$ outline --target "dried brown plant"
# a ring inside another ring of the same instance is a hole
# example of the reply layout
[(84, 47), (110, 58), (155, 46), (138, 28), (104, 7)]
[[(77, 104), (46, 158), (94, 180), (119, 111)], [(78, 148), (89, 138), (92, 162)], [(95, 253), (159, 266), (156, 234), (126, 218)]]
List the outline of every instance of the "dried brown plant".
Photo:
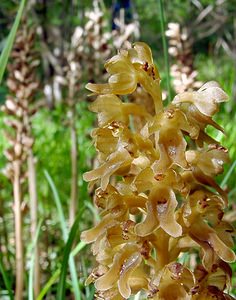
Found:
[(100, 1), (94, 0), (93, 3), (93, 9), (85, 11), (86, 24), (82, 27), (78, 26), (77, 27), (72, 38), (72, 44), (77, 44), (77, 53), (79, 56), (79, 60), (84, 70), (83, 74), (92, 82), (95, 82), (104, 75), (104, 70), (101, 66), (102, 62), (106, 61), (116, 49), (131, 47), (131, 41), (136, 39), (139, 35), (138, 27), (139, 23), (135, 20), (129, 24), (125, 24), (124, 16), (121, 11), (119, 18), (115, 18), (114, 22), (115, 22), (118, 28), (110, 32), (109, 28), (110, 26), (108, 19)]
[[(24, 263), (24, 254), (22, 222), (22, 202), (23, 200), (22, 187), (23, 180), (28, 176), (30, 201), (31, 227), (32, 240), (36, 239), (35, 238), (37, 223), (37, 202), (36, 181), (35, 166), (32, 148), (34, 141), (32, 134), (31, 123), (31, 118), (35, 113), (37, 109), (33, 103), (35, 98), (35, 94), (39, 85), (36, 79), (35, 69), (39, 63), (36, 52), (34, 51), (35, 33), (33, 28), (30, 29), (24, 21), (23, 24), (17, 35), (11, 56), (12, 60), (8, 68), (8, 76), (7, 83), (9, 90), (9, 94), (2, 109), (8, 116), (5, 121), (8, 128), (5, 133), (10, 145), (5, 154), (9, 162), (4, 173), (9, 177), (13, 184), (14, 198), (15, 234), (16, 260), (16, 291), (15, 295), (16, 299), (23, 299)], [(38, 250), (36, 245), (35, 254), (35, 294), (39, 294), (39, 273)], [(28, 165), (26, 167), (26, 160)]]
[(108, 42), (110, 35), (105, 33), (105, 28), (106, 24), (104, 19), (104, 15), (97, 1), (93, 2), (94, 7), (93, 10), (88, 10), (85, 14), (87, 21), (84, 28), (77, 26), (72, 34), (70, 43), (68, 43), (64, 53), (64, 66), (62, 69), (62, 75), (58, 74), (55, 79), (60, 86), (66, 88), (65, 102), (68, 109), (67, 113), (68, 123), (71, 133), (71, 168), (72, 172), (71, 179), (71, 195), (69, 213), (69, 222), (71, 226), (75, 219), (79, 201), (78, 196), (78, 142), (76, 124), (77, 113), (76, 108), (80, 95), (80, 88), (83, 77), (89, 78), (91, 81), (95, 82), (97, 78), (101, 78), (103, 73), (101, 66), (101, 62), (107, 59), (110, 53)]
[(96, 82), (98, 78), (102, 76), (103, 72), (103, 68), (101, 68), (101, 61), (107, 60), (110, 55), (112, 50), (110, 44), (111, 38), (111, 34), (108, 30), (109, 25), (99, 2), (95, 0), (93, 2), (93, 9), (85, 11), (86, 22), (83, 28), (81, 27), (77, 27), (77, 30), (81, 32), (81, 38), (79, 44), (78, 50), (80, 53), (81, 58), (81, 62), (84, 68), (85, 74), (90, 81)]
[[(66, 123), (71, 131), (71, 194), (69, 208), (69, 225), (73, 224), (78, 207), (79, 200), (78, 193), (78, 158), (79, 148), (76, 125), (77, 113), (77, 105), (80, 100), (83, 89), (81, 89), (82, 82), (89, 80), (94, 82), (103, 76), (104, 71), (100, 64), (111, 55), (111, 49), (109, 45), (111, 34), (107, 32), (107, 23), (99, 1), (93, 0), (93, 9), (84, 11), (86, 20), (84, 27), (77, 26), (71, 36), (70, 41), (64, 41), (63, 46), (63, 52), (59, 51), (55, 44), (54, 52), (60, 54), (58, 57), (47, 49), (47, 54), (48, 58), (53, 64), (55, 75), (52, 80), (53, 84), (47, 83), (45, 93), (49, 103), (54, 103), (53, 94), (58, 102), (64, 102), (67, 112), (67, 118)], [(62, 40), (62, 33), (58, 32), (58, 36)]]
[(194, 69), (194, 65), (192, 49), (193, 45), (193, 39), (191, 36), (190, 30), (186, 27), (181, 28), (180, 24), (176, 23), (168, 23), (168, 29), (166, 32), (166, 34), (169, 39), (169, 53), (173, 58), (174, 63), (171, 66), (170, 72), (173, 79), (173, 86), (176, 93), (180, 93), (184, 92), (188, 90), (194, 90), (199, 89), (203, 82), (196, 81), (196, 79), (198, 72)]
[[(227, 150), (205, 132), (208, 125), (222, 131), (224, 130), (211, 119), (218, 110), (218, 104), (227, 100), (227, 96), (216, 82), (208, 82), (197, 91), (179, 93), (165, 109), (162, 102), (159, 73), (153, 62), (151, 49), (145, 43), (136, 43), (132, 49), (120, 51), (104, 65), (110, 76), (107, 84), (88, 84), (87, 88), (99, 96), (91, 106), (91, 110), (98, 114), (98, 128), (93, 130), (92, 135), (98, 153), (99, 167), (84, 174), (84, 179), (92, 184), (97, 183), (101, 184), (95, 193), (95, 204), (100, 211), (101, 221), (93, 228), (83, 232), (81, 236), (82, 241), (93, 244), (92, 251), (98, 263), (87, 280), (87, 284), (94, 282), (96, 290), (96, 299), (109, 299), (113, 300), (126, 299), (142, 290), (143, 298), (168, 300), (232, 299), (227, 293), (232, 273), (228, 263), (235, 261), (235, 255), (232, 249), (234, 230), (229, 222), (223, 220), (224, 210), (227, 206), (227, 194), (216, 184), (215, 177), (223, 171), (223, 164), (229, 161)], [(145, 106), (135, 103), (124, 103), (120, 96), (134, 93), (139, 86), (152, 97), (156, 114), (150, 114)], [(183, 253), (192, 253), (199, 254), (199, 262), (196, 267), (190, 262), (180, 263)], [(141, 119), (144, 125), (140, 131), (132, 127), (131, 119)], [(113, 184), (110, 179), (114, 176), (118, 179)]]
[[(77, 26), (72, 36), (69, 49), (65, 54), (65, 61), (68, 63), (64, 69), (65, 75), (64, 79), (68, 88), (68, 92), (67, 103), (69, 107), (69, 113), (68, 113), (71, 132), (71, 152), (72, 172), (71, 193), (70, 212), (69, 223), (73, 224), (77, 210), (78, 194), (78, 168), (77, 164), (78, 156), (78, 146), (76, 128), (76, 105), (79, 96), (78, 94), (79, 86), (85, 76), (87, 82), (88, 79), (93, 82), (97, 82), (98, 78), (105, 80), (106, 76), (102, 67), (101, 68), (102, 62), (108, 59), (112, 52), (112, 48), (110, 42), (112, 38), (119, 36), (119, 48), (134, 31), (134, 24), (130, 25), (128, 30), (124, 23), (121, 32), (115, 30), (111, 33), (107, 31), (109, 26), (107, 19), (99, 1), (94, 0), (93, 3), (93, 9), (85, 12), (86, 22), (83, 27)], [(62, 78), (58, 77), (58, 79), (62, 82)]]
[(118, 14), (113, 20), (114, 24), (116, 28), (112, 30), (112, 34), (113, 44), (116, 50), (123, 48), (130, 48), (131, 46), (131, 42), (133, 42), (140, 38), (140, 25), (138, 20), (138, 16), (135, 14), (132, 19), (129, 23), (126, 22), (125, 17), (125, 9), (123, 8), (121, 9), (120, 9)]
[(73, 225), (78, 207), (78, 166), (78, 142), (76, 124), (77, 112), (76, 108), (78, 101), (78, 95), (80, 87), (80, 81), (82, 74), (82, 69), (80, 60), (81, 56), (80, 48), (81, 36), (82, 32), (78, 32), (78, 28), (76, 28), (74, 34), (72, 35), (71, 42), (69, 48), (65, 53), (65, 58), (66, 64), (63, 70), (64, 72), (64, 77), (61, 77), (60, 81), (65, 85), (67, 90), (66, 97), (66, 102), (68, 110), (67, 113), (68, 120), (71, 136), (71, 195), (69, 209), (69, 223), (71, 227)]

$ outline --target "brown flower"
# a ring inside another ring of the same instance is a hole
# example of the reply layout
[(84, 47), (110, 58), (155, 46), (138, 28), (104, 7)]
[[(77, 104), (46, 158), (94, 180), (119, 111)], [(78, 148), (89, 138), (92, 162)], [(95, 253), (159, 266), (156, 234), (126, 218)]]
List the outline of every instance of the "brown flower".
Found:
[[(124, 50), (107, 62), (105, 66), (111, 76), (107, 84), (101, 85), (88, 84), (88, 88), (94, 92), (101, 94), (91, 106), (92, 110), (98, 114), (98, 128), (91, 133), (98, 153), (99, 167), (83, 175), (85, 180), (101, 184), (95, 194), (95, 203), (100, 211), (101, 221), (93, 228), (82, 233), (81, 238), (88, 243), (93, 243), (92, 250), (97, 262), (98, 266), (89, 278), (89, 282), (95, 282), (98, 299), (127, 299), (141, 290), (150, 299), (168, 300), (175, 299), (227, 299), (227, 295), (224, 291), (231, 277), (229, 262), (235, 261), (235, 255), (232, 250), (234, 229), (223, 218), (227, 204), (227, 194), (216, 184), (215, 177), (223, 171), (223, 164), (229, 161), (227, 150), (204, 132), (208, 124), (219, 130), (224, 130), (212, 120), (213, 114), (217, 111), (219, 102), (226, 100), (226, 94), (214, 83), (208, 83), (196, 92), (188, 92), (178, 95), (167, 108), (163, 108), (160, 95), (159, 76), (153, 62), (149, 47), (142, 43), (136, 43), (132, 49)], [(148, 92), (154, 102), (156, 115), (152, 116), (147, 112), (146, 107), (136, 103), (123, 103), (117, 95), (121, 95), (134, 92), (139, 84), (139, 88)], [(193, 255), (201, 261), (202, 267), (190, 261), (180, 265), (178, 259), (189, 254), (189, 258)], [(141, 119), (140, 127), (135, 123)]]
[(218, 83), (212, 81), (203, 85), (198, 91), (194, 92), (185, 92), (180, 94), (175, 97), (172, 103), (177, 104), (185, 102), (193, 103), (198, 109), (201, 113), (207, 116), (213, 116), (218, 110), (218, 103), (222, 102), (227, 101), (228, 97), (226, 93), (219, 87)]

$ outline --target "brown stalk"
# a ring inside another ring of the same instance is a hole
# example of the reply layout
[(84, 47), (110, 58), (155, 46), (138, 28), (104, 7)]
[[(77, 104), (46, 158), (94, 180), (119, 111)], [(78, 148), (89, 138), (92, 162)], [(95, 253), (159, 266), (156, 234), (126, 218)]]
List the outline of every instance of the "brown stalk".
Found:
[[(23, 225), (21, 208), (23, 199), (22, 189), (22, 185), (26, 177), (26, 160), (28, 160), (28, 174), (29, 196), (31, 225), (30, 226), (32, 240), (34, 241), (36, 233), (37, 221), (37, 205), (36, 174), (32, 149), (34, 140), (31, 133), (31, 118), (38, 108), (32, 104), (38, 87), (38, 83), (35, 77), (35, 69), (38, 64), (37, 56), (33, 50), (34, 42), (34, 30), (29, 28), (24, 21), (22, 27), (19, 31), (12, 52), (12, 61), (9, 65), (9, 72), (7, 84), (9, 89), (9, 94), (5, 103), (2, 109), (8, 116), (5, 123), (9, 127), (5, 133), (10, 145), (5, 154), (9, 162), (6, 169), (6, 174), (11, 180), (13, 185), (14, 199), (15, 231), (16, 255), (16, 299), (23, 299), (23, 294), (24, 286), (23, 282), (24, 266), (24, 258), (23, 231), (22, 227)], [(34, 291), (36, 297), (40, 290), (39, 261), (38, 249), (36, 245), (35, 252)]]
[(70, 226), (72, 226), (74, 222), (76, 214), (77, 209), (78, 193), (78, 151), (77, 146), (78, 148), (78, 143), (76, 125), (76, 104), (74, 99), (75, 95), (74, 94), (74, 90), (75, 82), (71, 82), (74, 80), (70, 80), (69, 91), (69, 98), (72, 100), (68, 101), (71, 103), (70, 108), (70, 121), (71, 143), (71, 194), (69, 212), (69, 222)]
[(24, 272), (24, 259), (23, 246), (22, 235), (23, 237), (22, 230), (22, 214), (21, 207), (22, 199), (21, 182), (20, 184), (21, 176), (21, 162), (20, 160), (16, 160), (13, 164), (14, 177), (13, 181), (14, 203), (15, 228), (15, 236), (16, 258), (16, 282), (15, 295), (15, 299), (19, 300), (23, 299), (24, 280), (23, 276)]
[[(31, 225), (30, 223), (31, 229), (31, 238), (33, 242), (34, 240), (36, 235), (37, 225), (38, 216), (37, 212), (38, 208), (37, 189), (36, 184), (36, 173), (34, 159), (32, 149), (29, 149), (28, 154), (27, 160), (28, 168), (28, 177), (30, 204), (30, 213)], [(34, 254), (31, 254), (35, 256), (34, 263), (34, 293), (35, 297), (39, 294), (40, 290), (40, 273), (39, 258), (39, 254), (38, 243), (35, 244)]]

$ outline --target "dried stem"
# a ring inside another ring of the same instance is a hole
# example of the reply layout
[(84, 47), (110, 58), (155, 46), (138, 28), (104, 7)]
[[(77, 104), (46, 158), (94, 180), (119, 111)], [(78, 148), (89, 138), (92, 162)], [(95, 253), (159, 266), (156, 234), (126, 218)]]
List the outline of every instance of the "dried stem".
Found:
[(162, 0), (159, 0), (160, 12), (160, 20), (162, 36), (162, 42), (164, 55), (165, 65), (167, 80), (168, 99), (169, 104), (171, 100), (171, 90), (170, 73), (169, 58), (168, 54), (167, 43), (165, 33), (165, 15), (164, 11), (163, 2)]
[(69, 212), (69, 223), (71, 227), (74, 222), (76, 214), (77, 209), (78, 193), (78, 162), (77, 164), (78, 156), (78, 152), (77, 148), (78, 144), (77, 140), (76, 119), (76, 98), (75, 100), (76, 92), (76, 86), (78, 83), (78, 76), (80, 75), (78, 62), (76, 64), (76, 53), (75, 49), (71, 49), (71, 51), (68, 56), (70, 58), (68, 62), (69, 69), (67, 75), (68, 81), (68, 95), (69, 117), (69, 121), (71, 136), (71, 194)]
[(22, 217), (21, 206), (22, 198), (20, 178), (21, 178), (21, 162), (20, 160), (16, 160), (13, 164), (14, 174), (13, 188), (14, 196), (14, 205), (15, 227), (15, 236), (16, 258), (16, 280), (15, 299), (19, 300), (23, 299), (23, 294), (24, 282), (23, 278), (24, 270), (23, 245), (22, 236), (23, 236), (22, 231)]
[[(12, 53), (13, 60), (8, 66), (9, 71), (7, 83), (9, 90), (9, 94), (5, 103), (2, 109), (9, 117), (4, 121), (9, 128), (5, 133), (10, 145), (5, 154), (9, 162), (5, 170), (7, 177), (11, 179), (14, 188), (15, 214), (16, 261), (16, 299), (22, 299), (23, 288), (24, 260), (23, 262), (24, 250), (22, 239), (22, 225), (21, 204), (23, 196), (21, 193), (21, 185), (26, 178), (25, 167), (26, 160), (28, 160), (28, 173), (30, 201), (31, 225), (31, 232), (32, 240), (35, 239), (37, 220), (37, 202), (36, 179), (35, 169), (32, 148), (34, 140), (31, 133), (31, 119), (37, 110), (37, 107), (33, 105), (35, 95), (39, 85), (36, 79), (35, 70), (39, 63), (37, 55), (34, 51), (34, 41), (35, 33), (33, 28), (29, 30), (29, 27), (24, 21), (21, 30), (19, 30)], [(34, 290), (36, 296), (39, 292), (39, 264), (38, 251), (36, 246), (35, 255), (35, 275)]]
[[(27, 160), (28, 166), (28, 178), (29, 188), (30, 204), (31, 230), (31, 236), (32, 240), (34, 240), (36, 235), (37, 227), (37, 223), (38, 215), (37, 217), (38, 203), (37, 197), (36, 178), (36, 173), (34, 159), (32, 149), (29, 149)], [(35, 246), (34, 254), (33, 254), (35, 258), (34, 263), (34, 293), (35, 297), (39, 294), (40, 290), (40, 276), (39, 255), (39, 251), (37, 243)]]

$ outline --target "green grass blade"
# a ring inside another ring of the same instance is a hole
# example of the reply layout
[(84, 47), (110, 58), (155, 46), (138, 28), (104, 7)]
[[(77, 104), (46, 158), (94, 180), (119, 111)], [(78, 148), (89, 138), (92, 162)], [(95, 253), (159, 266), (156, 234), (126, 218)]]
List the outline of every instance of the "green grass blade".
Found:
[[(65, 299), (66, 280), (66, 276), (67, 272), (68, 264), (72, 258), (72, 256), (70, 256), (71, 251), (74, 241), (79, 226), (79, 222), (81, 218), (82, 212), (83, 214), (84, 209), (82, 209), (79, 214), (78, 214), (72, 227), (70, 232), (69, 237), (65, 246), (63, 257), (63, 259), (61, 269), (60, 279), (59, 280), (57, 294), (57, 298), (58, 300)], [(78, 280), (77, 277), (76, 275), (76, 280)]]
[[(74, 259), (71, 255), (69, 258), (69, 266), (72, 282), (73, 287), (74, 291), (75, 299), (77, 300), (81, 300), (80, 290), (78, 282), (78, 277), (76, 269), (76, 265), (75, 264)], [(67, 270), (67, 265), (66, 267), (66, 272)], [(63, 298), (58, 298), (61, 299), (65, 299)], [(62, 267), (63, 269), (63, 265), (62, 263)], [(66, 277), (65, 280), (66, 282)]]
[(231, 195), (232, 197), (236, 192), (236, 187), (234, 187), (229, 193), (228, 195), (230, 199)]
[[(86, 266), (84, 257), (81, 258), (81, 259), (83, 274), (84, 278), (87, 278), (88, 275)], [(87, 285), (85, 287), (85, 293), (86, 299), (90, 299), (91, 297), (90, 287)]]
[(12, 290), (11, 286), (11, 282), (9, 278), (2, 262), (2, 255), (0, 252), (0, 271), (2, 275), (3, 280), (6, 288), (8, 292), (8, 294), (11, 300), (13, 300), (14, 299)]
[(1, 54), (0, 59), (0, 82), (1, 84), (2, 80), (6, 67), (8, 61), (12, 48), (20, 21), (23, 13), (26, 1), (27, 0), (21, 0), (21, 1), (16, 18), (10, 32), (5, 46)]
[(90, 288), (90, 295), (88, 299), (89, 300), (94, 300), (95, 299), (94, 296), (95, 292), (95, 288), (93, 284)]
[(29, 277), (28, 294), (28, 299), (30, 300), (34, 300), (34, 290), (33, 286), (34, 278), (34, 270), (35, 254), (35, 250), (34, 252), (37, 243), (40, 231), (40, 230), (42, 223), (43, 220), (40, 220), (38, 225), (37, 227), (36, 234), (33, 241), (31, 251), (30, 250), (31, 254), (30, 266), (29, 273)]
[[(52, 191), (54, 198), (53, 196), (56, 205), (59, 217), (64, 242), (66, 243), (68, 239), (68, 230), (66, 221), (61, 203), (58, 192), (54, 183), (51, 177), (47, 171), (48, 170), (44, 170), (44, 173)], [(80, 300), (81, 299), (80, 294), (80, 290), (78, 284), (78, 280), (75, 263), (73, 258), (72, 256), (69, 260), (69, 265), (72, 282), (72, 285), (74, 290), (75, 298), (76, 300)], [(64, 284), (65, 286), (65, 281)]]
[(141, 298), (140, 299), (141, 293), (142, 292), (138, 292), (134, 297), (133, 300), (140, 300)]
[(236, 166), (236, 161), (235, 159), (234, 163), (233, 163), (225, 176), (220, 185), (221, 188), (223, 188), (226, 184), (231, 175), (234, 170)]
[(86, 201), (85, 204), (86, 207), (92, 212), (94, 216), (96, 221), (100, 221), (100, 217), (97, 210), (95, 208), (90, 202)]
[(50, 289), (53, 284), (54, 284), (59, 277), (60, 273), (60, 269), (57, 269), (56, 271), (50, 278), (42, 289), (36, 300), (40, 300), (44, 299), (45, 296)]
[(48, 182), (53, 194), (54, 199), (57, 209), (59, 217), (60, 224), (63, 236), (64, 243), (65, 242), (66, 242), (68, 238), (68, 232), (66, 220), (64, 215), (63, 210), (61, 203), (58, 192), (54, 183), (51, 177), (47, 171), (48, 170), (44, 170), (44, 174)]
[(73, 250), (71, 253), (72, 257), (76, 256), (87, 244), (81, 241), (77, 244), (77, 245)]
[(168, 103), (172, 102), (171, 101), (171, 90), (170, 75), (169, 56), (168, 52), (167, 43), (165, 32), (165, 16), (163, 2), (162, 0), (159, 0), (160, 14), (160, 23), (161, 27), (162, 41), (164, 56), (165, 65), (167, 82), (168, 99)]

